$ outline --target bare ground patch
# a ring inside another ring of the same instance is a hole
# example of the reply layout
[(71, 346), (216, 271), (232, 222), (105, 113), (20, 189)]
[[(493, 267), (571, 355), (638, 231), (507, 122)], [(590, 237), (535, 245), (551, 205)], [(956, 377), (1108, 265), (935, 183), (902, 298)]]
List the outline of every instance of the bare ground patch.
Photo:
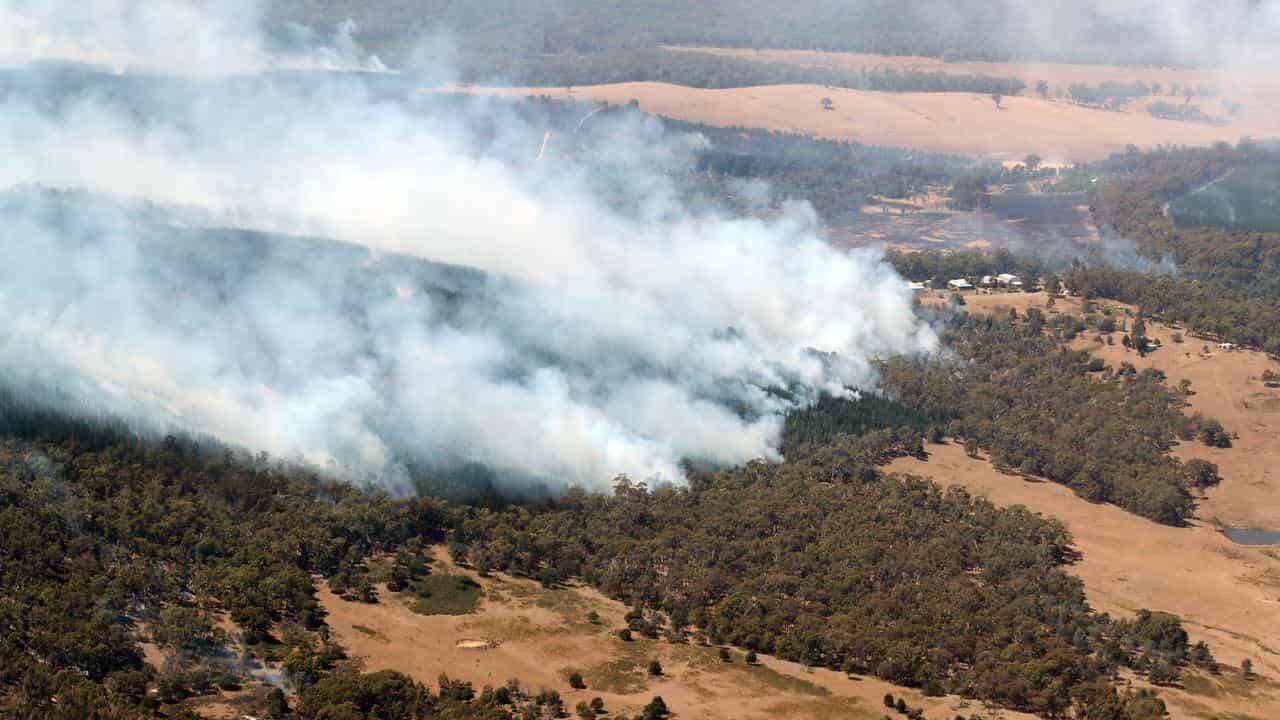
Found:
[[(722, 662), (715, 647), (637, 638), (627, 643), (616, 637), (627, 608), (584, 586), (548, 589), (530, 581), (501, 576), (482, 578), (444, 562), (436, 562), (433, 571), (469, 573), (483, 588), (483, 597), (473, 615), (418, 615), (383, 587), (378, 587), (379, 603), (370, 605), (342, 600), (321, 584), (318, 595), (335, 637), (372, 670), (397, 669), (433, 686), (442, 671), (480, 687), (500, 685), (514, 677), (530, 688), (548, 687), (559, 690), (569, 707), (599, 695), (612, 713), (634, 714), (655, 695), (659, 694), (680, 717), (771, 720), (778, 717), (877, 720), (883, 715), (882, 697), (888, 692), (905, 697), (909, 705), (923, 707), (929, 717), (951, 717), (969, 706), (958, 698), (933, 698), (871, 678), (851, 678), (839, 672), (810, 668), (762, 656), (758, 665), (746, 665), (743, 653), (733, 650), (731, 663)], [(974, 708), (986, 717), (1030, 720), (1032, 716), (1010, 712), (991, 712)], [(580, 672), (587, 688), (573, 691), (567, 682), (570, 672)], [(648, 662), (659, 659), (665, 672), (656, 678), (647, 673)], [(587, 618), (593, 611), (600, 617), (598, 625)]]

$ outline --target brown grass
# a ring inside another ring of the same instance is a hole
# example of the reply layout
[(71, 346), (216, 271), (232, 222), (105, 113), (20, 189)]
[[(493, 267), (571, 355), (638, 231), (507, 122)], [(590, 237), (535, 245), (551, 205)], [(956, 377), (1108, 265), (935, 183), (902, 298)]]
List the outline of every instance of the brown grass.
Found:
[[(1072, 83), (1098, 84), (1104, 82), (1161, 84), (1165, 101), (1182, 101), (1171, 95), (1173, 85), (1216, 88), (1222, 91), (1222, 97), (1243, 104), (1242, 120), (1253, 121), (1270, 118), (1273, 123), (1280, 106), (1280, 79), (1263, 63), (1230, 71), (1161, 67), (1125, 67), (1030, 61), (986, 62), (979, 61), (945, 62), (937, 58), (914, 56), (892, 56), (858, 53), (793, 50), (760, 50), (702, 47), (671, 47), (667, 49), (747, 59), (768, 64), (780, 64), (857, 71), (864, 69), (892, 69), (902, 72), (920, 72), (1019, 78), (1027, 85), (1024, 95), (1033, 95), (1037, 80), (1048, 82), (1051, 96), (1061, 89), (1064, 94)], [(1193, 98), (1192, 103), (1204, 106), (1212, 99)]]
[[(1033, 152), (1052, 162), (1098, 160), (1131, 144), (1144, 148), (1164, 144), (1208, 145), (1220, 140), (1234, 142), (1245, 136), (1270, 137), (1280, 133), (1270, 120), (1243, 120), (1227, 128), (1153, 118), (1144, 111), (1118, 112), (1086, 108), (1066, 102), (1023, 96), (1006, 98), (999, 109), (987, 95), (967, 93), (892, 93), (852, 90), (800, 84), (727, 89), (699, 89), (654, 82), (639, 82), (567, 88), (450, 88), (454, 91), (518, 96), (545, 95), (561, 98), (572, 97), (624, 104), (634, 99), (648, 112), (693, 122), (727, 127), (746, 126), (884, 146), (895, 146), (1012, 160)], [(834, 111), (823, 111), (819, 102), (826, 96), (834, 100)]]
[[(952, 717), (958, 712), (970, 713), (959, 698), (933, 698), (871, 678), (852, 679), (835, 671), (815, 670), (761, 655), (759, 666), (746, 666), (739, 651), (728, 665), (718, 658), (718, 648), (690, 644), (678, 645), (641, 638), (627, 644), (613, 634), (623, 623), (626, 607), (584, 587), (547, 590), (532, 582), (503, 576), (477, 578), (485, 592), (476, 613), (462, 616), (419, 616), (380, 587), (380, 603), (372, 605), (343, 601), (321, 584), (318, 593), (334, 635), (371, 670), (394, 668), (432, 685), (442, 671), (480, 687), (518, 678), (528, 688), (548, 687), (559, 690), (569, 706), (599, 695), (612, 713), (634, 714), (654, 695), (661, 695), (681, 718), (829, 718), (853, 720), (877, 720), (884, 714), (881, 700), (886, 692), (905, 696), (909, 704), (925, 708), (929, 717)], [(587, 689), (569, 689), (567, 678), (573, 670), (582, 673)], [(1032, 720), (1030, 715), (1008, 712), (995, 715), (976, 707), (986, 717)], [(650, 677), (645, 670), (650, 659), (661, 661), (665, 675)], [(461, 572), (438, 552), (437, 572)], [(585, 619), (591, 610), (603, 620), (598, 626)], [(465, 641), (481, 647), (458, 647)]]

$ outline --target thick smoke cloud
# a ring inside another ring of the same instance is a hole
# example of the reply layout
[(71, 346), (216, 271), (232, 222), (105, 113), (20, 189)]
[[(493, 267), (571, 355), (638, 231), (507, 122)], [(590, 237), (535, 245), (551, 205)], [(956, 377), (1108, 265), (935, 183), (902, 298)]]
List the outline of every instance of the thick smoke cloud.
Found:
[[(671, 138), (636, 113), (600, 118), (602, 139), (588, 153), (540, 152), (545, 129), (491, 100), (422, 99), (420, 103), (385, 100), (363, 78), (340, 75), (137, 81), (105, 76), (68, 90), (62, 72), (22, 80), (0, 99), (0, 186), (15, 188), (2, 199), (0, 309), (8, 320), (0, 360), (13, 377), (35, 378), (127, 416), (209, 434), (249, 447), (394, 479), (410, 468), (485, 465), (502, 481), (604, 487), (616, 473), (678, 481), (683, 457), (723, 464), (776, 455), (782, 413), (817, 394), (874, 384), (873, 357), (930, 350), (935, 337), (914, 318), (904, 283), (873, 252), (837, 253), (815, 236), (813, 213), (801, 207), (771, 222), (693, 211), (677, 197), (665, 173), (689, 160), (697, 138)], [(231, 71), (285, 65), (250, 28), (204, 16), (216, 39), (192, 61), (161, 40), (193, 21), (177, 4), (174, 19), (105, 1), (0, 10), (75, 29), (72, 40), (7, 24), (4, 53), (105, 61), (117, 48), (130, 51), (127, 63), (209, 76), (229, 54)], [(32, 191), (31, 185), (85, 190), (112, 202)], [(241, 228), (296, 236), (282, 239), (195, 229)], [(475, 267), (472, 273), (412, 259)]]
[(120, 72), (127, 69), (189, 75), (209, 75), (291, 69), (354, 69), (378, 71), (386, 69), (376, 56), (365, 53), (354, 40), (359, 28), (351, 20), (338, 24), (327, 34), (296, 24), (288, 24), (267, 35), (260, 27), (261, 10), (256, 0), (219, 0), (216, 13), (184, 0), (76, 0), (0, 0), (0, 66), (41, 60), (70, 61), (101, 66)]

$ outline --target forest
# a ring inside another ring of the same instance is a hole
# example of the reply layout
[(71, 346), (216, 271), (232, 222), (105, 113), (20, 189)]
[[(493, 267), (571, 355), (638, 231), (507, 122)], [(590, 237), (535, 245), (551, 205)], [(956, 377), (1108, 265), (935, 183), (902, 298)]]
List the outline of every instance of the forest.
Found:
[[(825, 0), (804, 0), (783, 5), (762, 0), (724, 0), (694, 3), (665, 0), (612, 4), (593, 0), (538, 0), (523, 3), (447, 0), (375, 0), (354, 5), (327, 0), (270, 0), (268, 20), (280, 26), (296, 21), (327, 29), (338, 19), (349, 16), (361, 27), (360, 40), (394, 65), (412, 56), (418, 40), (447, 32), (455, 41), (461, 66), (478, 67), (546, 54), (598, 52), (618, 48), (646, 48), (664, 45), (705, 45), (747, 48), (794, 48), (985, 60), (1028, 59), (1116, 65), (1196, 65), (1204, 56), (1155, 31), (1145, 19), (1107, 12), (1085, 5), (1031, 6), (1006, 0), (992, 3), (975, 0), (950, 0), (941, 6), (927, 0), (865, 0), (854, 3)], [(1245, 19), (1255, 6), (1243, 0), (1233, 0), (1214, 7), (1196, 7), (1184, 21), (1219, 31), (1204, 33), (1211, 42), (1230, 43), (1233, 20)], [(1038, 36), (1031, 28), (1053, 33)]]
[(1168, 209), (1177, 228), (1215, 227), (1275, 233), (1280, 231), (1280, 210), (1275, 199), (1280, 190), (1280, 162), (1261, 162), (1233, 168), (1223, 177), (1171, 202)]
[(766, 208), (775, 210), (788, 200), (807, 201), (824, 221), (830, 224), (848, 223), (861, 212), (862, 205), (872, 196), (902, 199), (951, 183), (974, 172), (974, 162), (966, 158), (828, 140), (746, 128), (724, 128), (686, 123), (662, 118), (664, 126), (675, 132), (696, 132), (710, 140), (710, 146), (699, 152), (691, 173), (676, 178), (691, 195), (707, 197), (738, 211), (759, 210), (744, 200), (741, 180), (760, 180), (766, 182), (770, 197)]
[(1166, 206), (1233, 171), (1273, 167), (1280, 159), (1272, 145), (1245, 140), (1233, 147), (1222, 142), (1210, 148), (1184, 148), (1156, 150), (1149, 153), (1131, 152), (1112, 159), (1121, 175), (1098, 185), (1090, 194), (1090, 206), (1099, 227), (1136, 243), (1140, 253), (1155, 260), (1165, 256), (1175, 261), (1183, 276), (1217, 285), (1242, 298), (1280, 303), (1280, 233), (1242, 227), (1179, 226), (1166, 214)]
[[(1182, 416), (1180, 399), (1156, 373), (1104, 368), (1057, 346), (1065, 329), (1031, 312), (1021, 319), (956, 316), (945, 335), (954, 360), (891, 360), (883, 366), (884, 393), (825, 399), (786, 418), (787, 461), (713, 470), (688, 467), (689, 487), (653, 487), (619, 477), (612, 495), (571, 492), (561, 499), (486, 508), (428, 498), (396, 499), (327, 479), (312, 471), (203, 440), (139, 432), (112, 418), (63, 412), (11, 393), (0, 398), (0, 585), (10, 589), (0, 603), (0, 712), (25, 717), (144, 718), (191, 696), (244, 684), (246, 667), (279, 661), (297, 693), (276, 718), (478, 718), (555, 716), (555, 698), (483, 690), (445, 679), (433, 690), (395, 673), (359, 674), (328, 635), (310, 575), (326, 576), (358, 600), (371, 579), (364, 559), (378, 553), (396, 556), (406, 584), (430, 570), (424, 546), (439, 542), (481, 572), (501, 570), (554, 585), (578, 578), (633, 606), (631, 630), (684, 643), (696, 636), (809, 664), (876, 676), (931, 693), (958, 693), (1033, 712), (1136, 720), (1159, 717), (1164, 704), (1149, 692), (1117, 691), (1109, 680), (1120, 666), (1146, 674), (1157, 683), (1173, 682), (1189, 666), (1215, 667), (1208, 648), (1189, 645), (1177, 619), (1154, 611), (1121, 623), (1089, 610), (1079, 581), (1063, 571), (1076, 555), (1064, 527), (1019, 508), (1006, 508), (915, 478), (886, 475), (878, 466), (898, 455), (923, 455), (947, 434), (1012, 471), (1041, 473), (1093, 499), (1176, 525), (1190, 512), (1192, 473), (1166, 454), (1173, 438), (1197, 433), (1205, 421)], [(177, 661), (156, 670), (143, 665), (137, 642), (144, 638), (174, 651)], [(226, 611), (244, 642), (246, 656), (231, 654), (213, 611)]]
[[(1051, 321), (1034, 308), (1017, 319), (958, 313), (951, 321), (945, 337), (955, 359), (924, 362), (895, 358), (886, 362), (883, 372), (884, 390), (964, 442), (968, 451), (987, 450), (997, 467), (1028, 475), (1042, 476), (1072, 488), (1080, 496), (1093, 502), (1108, 502), (1158, 522), (1174, 525), (1184, 523), (1194, 508), (1188, 471), (1168, 452), (1176, 441), (1201, 437), (1218, 443), (1217, 427), (1211, 420), (1183, 415), (1184, 396), (1165, 385), (1163, 376), (1157, 371), (1102, 367), (1086, 354), (1059, 346), (1074, 333), (1076, 320), (1058, 317)], [(1210, 436), (1201, 432), (1207, 427), (1215, 428)]]
[(988, 94), (1018, 95), (1025, 87), (1024, 81), (1015, 78), (871, 68), (865, 67), (858, 71), (761, 62), (692, 51), (674, 51), (661, 48), (611, 49), (585, 54), (555, 54), (520, 60), (508, 67), (495, 66), (469, 69), (463, 80), (483, 83), (496, 80), (517, 85), (546, 86), (584, 85), (648, 81), (672, 83), (692, 87), (715, 89), (777, 84), (818, 84), (832, 87), (889, 92), (968, 92)]
[(1147, 718), (1161, 715), (1164, 705), (1149, 693), (1119, 693), (1106, 681), (1120, 665), (1178, 673), (1203, 653), (1174, 642), (1169, 651), (1147, 652), (1135, 636), (1149, 633), (1148, 622), (1129, 626), (1088, 610), (1079, 581), (1062, 571), (1073, 555), (1063, 526), (1018, 508), (999, 508), (954, 487), (946, 490), (917, 478), (882, 475), (872, 462), (905, 451), (898, 432), (883, 429), (858, 437), (846, 435), (801, 459), (777, 465), (759, 462), (693, 477), (688, 488), (651, 489), (620, 477), (613, 496), (573, 494), (539, 508), (504, 514), (480, 513), (463, 524), (456, 542), (474, 565), (526, 575), (542, 574), (546, 582), (576, 576), (633, 606), (633, 631), (676, 638), (690, 625), (714, 642), (726, 642), (804, 663), (877, 676), (933, 694), (956, 692), (1051, 716), (1072, 709), (1084, 717)]

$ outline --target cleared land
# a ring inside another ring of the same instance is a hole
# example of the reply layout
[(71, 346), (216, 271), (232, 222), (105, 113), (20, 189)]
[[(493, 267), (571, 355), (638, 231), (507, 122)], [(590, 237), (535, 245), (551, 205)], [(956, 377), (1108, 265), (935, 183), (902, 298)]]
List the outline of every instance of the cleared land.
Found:
[[(1242, 104), (1238, 120), (1245, 124), (1275, 123), (1280, 113), (1280, 79), (1265, 63), (1230, 71), (1163, 67), (1127, 67), (1029, 61), (991, 62), (974, 61), (946, 62), (938, 58), (915, 56), (894, 56), (859, 53), (792, 50), (759, 50), (706, 47), (668, 47), (669, 50), (701, 53), (752, 60), (757, 62), (852, 71), (893, 69), (902, 72), (918, 72), (1019, 78), (1027, 85), (1026, 95), (1033, 95), (1037, 81), (1047, 82), (1050, 96), (1066, 92), (1072, 83), (1095, 85), (1106, 82), (1159, 84), (1165, 100), (1182, 100), (1183, 96), (1173, 93), (1175, 87), (1211, 88), (1221, 93), (1220, 97)], [(1192, 102), (1217, 109), (1217, 99), (1193, 97)]]
[[(846, 718), (850, 720), (875, 720), (885, 715), (882, 700), (885, 693), (904, 696), (910, 705), (924, 708), (929, 717), (952, 717), (958, 713), (981, 713), (984, 717), (1029, 720), (1033, 716), (1005, 711), (996, 712), (954, 697), (932, 698), (868, 677), (854, 677), (762, 656), (758, 666), (748, 666), (741, 651), (732, 650), (733, 662), (721, 662), (717, 648), (646, 639), (637, 635), (634, 642), (623, 642), (614, 633), (625, 624), (626, 607), (582, 586), (549, 590), (533, 582), (502, 576), (474, 577), (484, 588), (484, 598), (475, 614), (457, 616), (425, 616), (411, 612), (404, 599), (379, 588), (380, 603), (374, 605), (345, 601), (321, 586), (319, 597), (334, 635), (371, 670), (397, 669), (433, 685), (441, 671), (481, 686), (497, 686), (517, 677), (525, 687), (558, 689), (571, 710), (578, 702), (600, 696), (611, 713), (635, 714), (652, 696), (660, 694), (679, 718)], [(581, 672), (588, 688), (571, 691), (567, 678), (572, 671)], [(665, 669), (662, 677), (648, 676), (645, 666), (656, 657)], [(453, 568), (441, 551), (433, 571), (468, 572)], [(586, 619), (593, 610), (601, 617), (598, 625)]]
[(1139, 68), (1116, 65), (1086, 65), (1071, 63), (1046, 63), (1034, 60), (1018, 60), (995, 63), (980, 60), (948, 61), (916, 55), (880, 55), (864, 53), (824, 53), (818, 50), (753, 50), (730, 47), (667, 46), (667, 50), (680, 51), (759, 61), (759, 63), (796, 65), (807, 68), (826, 68), (846, 70), (894, 69), (900, 72), (941, 73), (963, 76), (1013, 77), (1027, 83), (1027, 93), (1033, 92), (1037, 81), (1047, 81), (1051, 96), (1077, 82), (1093, 85), (1104, 82), (1130, 82), (1159, 83), (1164, 94), (1171, 94), (1173, 87), (1215, 88), (1227, 97), (1237, 96), (1240, 101), (1255, 100), (1269, 106), (1280, 99), (1280, 79), (1261, 64), (1253, 68), (1237, 68), (1232, 70), (1175, 68)]
[[(1200, 501), (1197, 523), (1182, 529), (1152, 523), (1113, 506), (1087, 503), (1062, 485), (1000, 473), (984, 459), (969, 458), (958, 445), (929, 446), (930, 460), (899, 459), (889, 469), (926, 476), (944, 485), (961, 485), (1002, 505), (1019, 504), (1065, 522), (1084, 558), (1071, 569), (1084, 581), (1090, 602), (1100, 610), (1123, 615), (1144, 607), (1181, 614), (1193, 639), (1209, 641), (1219, 660), (1234, 667), (1247, 657), (1268, 680), (1244, 683), (1232, 669), (1219, 676), (1193, 675), (1179, 688), (1163, 692), (1176, 718), (1240, 717), (1263, 718), (1280, 717), (1280, 647), (1280, 548), (1248, 547), (1232, 544), (1218, 529), (1215, 523), (1280, 528), (1280, 495), (1272, 467), (1280, 457), (1280, 390), (1266, 388), (1257, 378), (1265, 368), (1280, 369), (1280, 365), (1262, 354), (1245, 351), (1203, 351), (1205, 343), (1189, 337), (1181, 344), (1172, 342), (1173, 329), (1148, 321), (1148, 335), (1162, 340), (1164, 348), (1142, 358), (1118, 344), (1108, 346), (1083, 337), (1075, 344), (1116, 365), (1123, 361), (1164, 370), (1175, 385), (1184, 377), (1192, 382), (1191, 408), (1215, 417), (1241, 436), (1233, 449), (1218, 450), (1191, 443), (1179, 446), (1175, 453), (1183, 458), (1202, 457), (1218, 463), (1224, 481)], [(966, 310), (1004, 313), (1009, 308), (1045, 307), (1045, 294), (984, 294), (966, 296)], [(1058, 299), (1053, 310), (1080, 314), (1078, 299)]]
[[(818, 85), (782, 85), (727, 89), (699, 89), (654, 82), (641, 82), (577, 87), (449, 87), (445, 91), (587, 99), (623, 105), (635, 99), (646, 112), (723, 127), (752, 127), (874, 145), (916, 148), (936, 152), (985, 156), (1001, 160), (1019, 159), (1032, 152), (1054, 162), (1099, 160), (1132, 144), (1145, 148), (1163, 144), (1208, 145), (1218, 141), (1236, 142), (1244, 136), (1265, 137), (1280, 134), (1280, 128), (1242, 123), (1221, 127), (1153, 118), (1144, 112), (1103, 111), (1066, 102), (1023, 96), (1004, 98), (999, 108), (989, 96), (967, 93), (894, 93), (828, 88)], [(830, 97), (833, 110), (823, 110), (821, 100)]]

